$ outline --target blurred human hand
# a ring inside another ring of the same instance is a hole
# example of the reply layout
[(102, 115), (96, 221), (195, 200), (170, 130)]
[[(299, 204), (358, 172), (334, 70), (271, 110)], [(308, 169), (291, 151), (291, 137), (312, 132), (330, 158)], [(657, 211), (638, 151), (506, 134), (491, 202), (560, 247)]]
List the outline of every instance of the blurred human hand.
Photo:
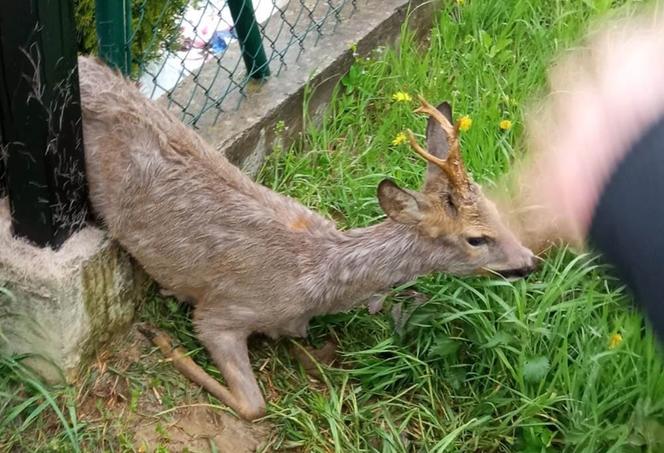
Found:
[(585, 46), (573, 49), (562, 56), (549, 74), (550, 91), (543, 101), (528, 111), (526, 129), (529, 157), (516, 168), (518, 218), (525, 242), (535, 250), (540, 250), (548, 243), (561, 240), (580, 247), (584, 243), (601, 193), (615, 168), (631, 147), (664, 112), (664, 17), (653, 10), (650, 14), (608, 23), (590, 35)]

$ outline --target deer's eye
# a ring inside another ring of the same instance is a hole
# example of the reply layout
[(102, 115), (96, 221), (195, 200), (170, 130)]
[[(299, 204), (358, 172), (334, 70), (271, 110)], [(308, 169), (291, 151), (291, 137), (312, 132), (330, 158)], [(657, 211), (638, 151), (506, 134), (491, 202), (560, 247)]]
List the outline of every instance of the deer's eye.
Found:
[(468, 244), (474, 247), (477, 247), (488, 244), (489, 240), (489, 238), (485, 236), (479, 236), (475, 237), (468, 237), (466, 240)]

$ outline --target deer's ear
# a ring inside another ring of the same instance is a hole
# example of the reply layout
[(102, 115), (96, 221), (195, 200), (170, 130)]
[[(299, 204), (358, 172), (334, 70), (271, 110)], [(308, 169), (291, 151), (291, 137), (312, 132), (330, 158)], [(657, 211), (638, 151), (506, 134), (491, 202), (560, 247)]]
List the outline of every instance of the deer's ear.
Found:
[[(446, 159), (449, 153), (448, 135), (433, 117), (429, 117), (427, 122), (426, 137), (428, 152), (440, 159)], [(452, 118), (452, 110), (450, 104), (447, 102), (443, 102), (435, 108), (444, 115), (451, 124), (454, 124)]]
[[(426, 137), (427, 146), (429, 153), (440, 159), (447, 159), (449, 152), (449, 147), (448, 136), (446, 132), (434, 118), (430, 116), (427, 122)], [(431, 163), (427, 164), (427, 181), (434, 181), (447, 180), (446, 176), (439, 167)], [(452, 125), (452, 110), (449, 102), (443, 102), (435, 108), (444, 115)]]
[(378, 187), (378, 198), (380, 206), (389, 218), (399, 223), (413, 225), (419, 223), (424, 216), (423, 209), (426, 203), (424, 199), (419, 193), (402, 189), (396, 185), (393, 181), (386, 179), (381, 182)]

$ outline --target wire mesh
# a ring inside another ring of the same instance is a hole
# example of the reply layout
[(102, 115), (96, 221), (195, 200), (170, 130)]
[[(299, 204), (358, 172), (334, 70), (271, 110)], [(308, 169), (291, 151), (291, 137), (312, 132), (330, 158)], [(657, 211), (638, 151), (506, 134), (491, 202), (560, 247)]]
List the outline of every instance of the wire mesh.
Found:
[[(357, 0), (247, 0), (240, 0), (243, 8), (254, 8), (254, 26), (259, 29), (266, 58), (262, 63), (255, 50), (251, 50), (245, 36), (239, 36), (228, 3), (236, 0), (137, 0), (141, 3), (133, 9), (131, 41), (125, 44), (135, 50), (134, 40), (141, 39), (144, 52), (132, 55), (134, 67), (139, 69), (132, 74), (140, 81), (142, 93), (153, 99), (165, 97), (171, 109), (179, 110), (183, 121), (196, 128), (204, 113), (213, 114), (213, 125), (221, 112), (235, 109), (246, 95), (247, 87), (255, 76), (269, 70), (271, 77), (278, 77), (289, 64), (297, 61), (303, 53), (315, 47), (322, 36), (334, 34), (337, 25), (351, 16), (357, 7)], [(242, 59), (242, 48), (254, 62), (254, 67), (247, 68)]]

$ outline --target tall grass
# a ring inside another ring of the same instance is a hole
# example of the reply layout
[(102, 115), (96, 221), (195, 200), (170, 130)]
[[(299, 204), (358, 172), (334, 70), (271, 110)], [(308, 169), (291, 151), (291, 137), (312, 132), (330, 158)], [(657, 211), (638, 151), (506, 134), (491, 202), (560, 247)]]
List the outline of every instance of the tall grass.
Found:
[[(64, 448), (68, 451), (80, 452), (82, 428), (78, 423), (72, 389), (47, 387), (38, 376), (21, 362), (28, 356), (16, 356), (14, 357), (0, 357), (0, 451), (15, 451), (23, 449), (31, 450), (37, 442), (44, 446), (51, 446), (56, 450)], [(41, 439), (34, 438), (35, 435)]]

